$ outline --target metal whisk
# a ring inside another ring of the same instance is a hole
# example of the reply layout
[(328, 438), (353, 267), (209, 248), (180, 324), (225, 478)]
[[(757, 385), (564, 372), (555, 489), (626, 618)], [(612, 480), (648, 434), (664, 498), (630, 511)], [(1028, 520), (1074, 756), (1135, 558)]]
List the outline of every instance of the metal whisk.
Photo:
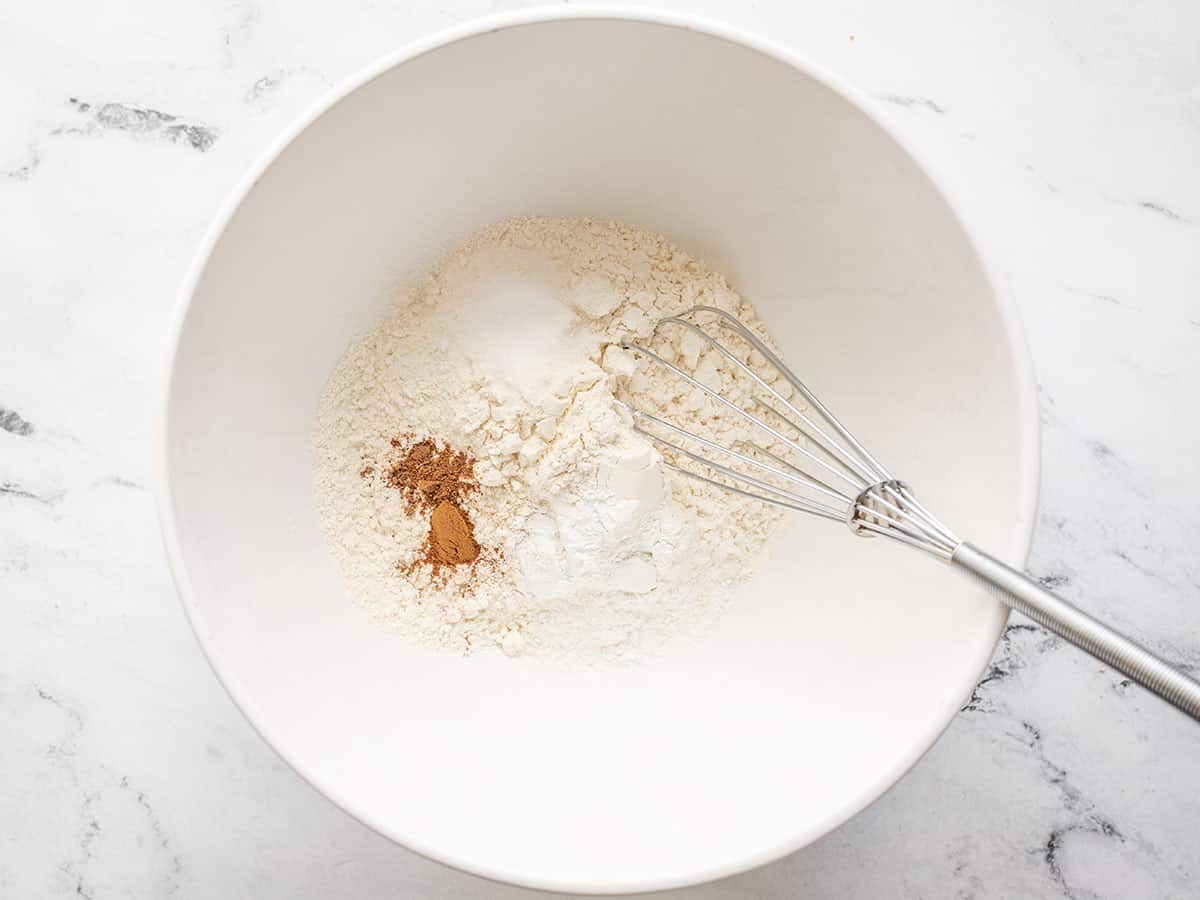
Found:
[[(635, 427), (664, 451), (669, 466), (688, 476), (745, 497), (845, 523), (856, 536), (882, 536), (923, 551), (976, 578), (1000, 600), (1129, 677), (1194, 718), (1200, 721), (1200, 684), (1139, 645), (1049, 591), (1028, 576), (960, 539), (918, 502), (908, 485), (892, 476), (761, 339), (731, 314), (711, 306), (696, 306), (679, 315), (661, 319), (654, 334), (668, 328), (687, 329), (720, 355), (746, 387), (736, 403), (695, 373), (690, 374), (649, 347), (626, 341), (620, 346), (669, 371), (706, 397), (717, 414), (734, 414), (754, 426), (760, 440), (728, 447), (698, 432), (697, 425), (633, 409)], [(713, 334), (719, 332), (742, 341), (758, 355), (734, 352)], [(792, 388), (786, 392), (774, 386), (782, 379)], [(797, 393), (805, 403), (792, 402)]]

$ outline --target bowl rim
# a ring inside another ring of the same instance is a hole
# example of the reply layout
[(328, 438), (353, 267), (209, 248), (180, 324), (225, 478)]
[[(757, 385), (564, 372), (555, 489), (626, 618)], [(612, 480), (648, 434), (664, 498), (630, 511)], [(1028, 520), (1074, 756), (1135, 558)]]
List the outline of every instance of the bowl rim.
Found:
[[(786, 857), (839, 827), (888, 791), (930, 750), (959, 712), (962, 702), (955, 705), (880, 777), (865, 785), (823, 820), (776, 843), (733, 861), (641, 879), (564, 880), (479, 864), (444, 851), (363, 812), (293, 757), (286, 745), (257, 720), (254, 702), (226, 672), (220, 649), (208, 638), (193, 595), (178, 536), (170, 486), (169, 445), (169, 408), (179, 345), (196, 289), (226, 227), (259, 179), (300, 134), (353, 92), (395, 68), (445, 46), (493, 31), (558, 21), (620, 21), (685, 29), (738, 45), (791, 67), (830, 90), (873, 122), (913, 161), (956, 220), (995, 300), (1015, 370), (1020, 427), (1019, 460), (1022, 474), (1017, 529), (1001, 558), (1019, 567), (1027, 560), (1035, 523), (1040, 484), (1040, 420), (1032, 361), (1017, 307), (983, 254), (977, 231), (934, 164), (881, 114), (871, 97), (862, 89), (793, 52), (744, 29), (702, 16), (651, 9), (633, 9), (601, 3), (566, 7), (536, 7), (475, 18), (419, 38), (365, 66), (325, 93), (278, 135), (247, 170), (216, 213), (199, 244), (182, 284), (170, 328), (160, 377), (152, 450), (153, 492), (165, 554), (176, 589), (190, 625), (214, 675), (256, 734), (307, 783), (365, 827), (428, 859), (495, 882), (546, 891), (582, 894), (627, 894), (689, 887), (738, 874)], [(994, 637), (974, 663), (975, 676), (957, 692), (965, 702), (990, 661), (1008, 620), (1007, 610), (997, 620)]]

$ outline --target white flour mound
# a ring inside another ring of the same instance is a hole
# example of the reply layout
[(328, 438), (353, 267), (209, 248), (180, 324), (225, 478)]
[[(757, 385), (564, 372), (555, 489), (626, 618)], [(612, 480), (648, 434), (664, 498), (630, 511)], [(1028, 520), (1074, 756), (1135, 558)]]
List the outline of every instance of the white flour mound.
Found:
[[(659, 236), (616, 224), (580, 219), (508, 220), (476, 236), (400, 299), (394, 314), (349, 349), (326, 384), (315, 433), (317, 500), (332, 546), (353, 594), (375, 618), (419, 642), (469, 651), (491, 646), (511, 655), (534, 652), (588, 658), (629, 656), (712, 625), (736, 585), (748, 578), (781, 517), (777, 511), (668, 471), (649, 442), (634, 431), (627, 407), (677, 411), (681, 404), (729, 445), (748, 437), (743, 421), (699, 400), (680, 382), (639, 364), (613, 343), (627, 336), (648, 337), (656, 320), (701, 302), (726, 309), (762, 332), (753, 311), (718, 275)], [(418, 556), (429, 526), (424, 516), (406, 516), (402, 500), (380, 475), (363, 477), (364, 468), (385, 469), (393, 436), (431, 437), (475, 456), (478, 487), (464, 502), (480, 546), (500, 551), (497, 562), (471, 571), (460, 565), (443, 584), (425, 567), (407, 575), (402, 570)], [(700, 341), (681, 329), (666, 351), (698, 373), (701, 380), (735, 394), (738, 389)]]

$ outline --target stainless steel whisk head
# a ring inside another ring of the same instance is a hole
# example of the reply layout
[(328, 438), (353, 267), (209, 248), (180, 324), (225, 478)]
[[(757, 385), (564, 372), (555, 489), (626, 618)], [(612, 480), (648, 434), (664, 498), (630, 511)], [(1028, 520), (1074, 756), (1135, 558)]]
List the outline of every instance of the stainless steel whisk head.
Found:
[[(712, 306), (695, 306), (680, 314), (659, 320), (654, 336), (667, 329), (682, 329), (692, 333), (723, 358), (735, 376), (743, 379), (753, 392), (747, 409), (646, 346), (626, 341), (621, 346), (668, 370), (721, 407), (754, 426), (761, 440), (729, 447), (677, 422), (640, 410), (632, 410), (636, 429), (669, 454), (667, 465), (683, 474), (737, 494), (778, 506), (846, 523), (856, 535), (888, 537), (950, 561), (961, 541), (917, 501), (908, 486), (893, 477), (759, 336), (728, 312)], [(714, 334), (723, 334), (754, 351), (763, 362), (753, 366)], [(792, 388), (786, 396), (775, 385), (782, 379)], [(803, 406), (792, 401), (796, 394), (803, 398)]]
[[(845, 523), (857, 536), (883, 536), (929, 553), (978, 580), (1003, 602), (1115, 668), (1186, 713), (1200, 721), (1200, 684), (1147, 650), (1051, 592), (1030, 577), (960, 539), (918, 502), (906, 484), (892, 476), (758, 335), (728, 312), (711, 306), (698, 306), (658, 321), (649, 346), (625, 340), (620, 346), (662, 368), (705, 396), (713, 416), (731, 414), (754, 426), (755, 439), (728, 445), (701, 431), (702, 415), (693, 423), (679, 417), (679, 410), (632, 410), (635, 428), (662, 449), (667, 465), (681, 473), (743, 497)], [(653, 339), (668, 329), (684, 329), (718, 355), (739, 386), (735, 393), (714, 367), (692, 374), (653, 348)], [(786, 392), (776, 387), (782, 380), (790, 388)], [(730, 348), (740, 342), (741, 354)]]

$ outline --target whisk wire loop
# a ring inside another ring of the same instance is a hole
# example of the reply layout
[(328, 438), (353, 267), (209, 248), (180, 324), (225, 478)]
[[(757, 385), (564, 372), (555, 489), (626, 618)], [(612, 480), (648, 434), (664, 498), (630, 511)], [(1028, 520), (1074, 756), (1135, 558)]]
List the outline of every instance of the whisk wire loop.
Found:
[[(732, 330), (744, 339), (768, 361), (805, 399), (870, 468), (878, 481), (891, 480), (891, 475), (841, 423), (833, 413), (820, 401), (771, 348), (733, 315), (717, 307), (702, 305), (695, 305), (685, 312), (683, 316), (699, 313), (714, 314), (723, 326)], [(830, 442), (836, 447), (836, 442)]]
[[(672, 457), (667, 464), (686, 475), (744, 496), (846, 522), (857, 535), (891, 537), (948, 560), (958, 542), (948, 530), (918, 505), (907, 490), (866, 450), (761, 338), (730, 314), (715, 307), (699, 305), (659, 321), (650, 339), (657, 337), (663, 328), (681, 328), (696, 336), (728, 365), (733, 378), (742, 378), (750, 399), (736, 403), (648, 345), (625, 341), (621, 346), (677, 377), (691, 389), (750, 424), (761, 440), (751, 442), (749, 447), (726, 446), (688, 423), (688, 427), (644, 410), (634, 410), (635, 428)], [(739, 355), (710, 331), (714, 322), (724, 335), (744, 341), (755, 354)], [(804, 401), (798, 404), (774, 385), (782, 377)], [(746, 361), (758, 358), (765, 364), (758, 371)]]
[[(878, 473), (874, 473), (845, 451), (817, 424), (795, 407), (776, 389), (727, 348), (696, 325), (681, 316), (674, 316), (662, 319), (657, 327), (667, 324), (677, 325), (690, 331), (698, 336), (733, 365), (738, 372), (749, 377), (757, 387), (767, 392), (790, 410), (807, 427), (802, 427), (763, 401), (758, 401), (776, 416), (798, 432), (808, 437), (828, 452), (836, 459), (859, 476), (863, 486), (878, 480)], [(707, 307), (694, 307), (683, 315), (693, 312), (711, 309)], [(749, 330), (745, 329), (747, 335), (757, 340)], [(737, 327), (744, 329), (740, 322)]]
[(634, 351), (648, 358), (672, 372), (692, 387), (756, 427), (765, 431), (778, 441), (790, 449), (808, 459), (829, 473), (856, 488), (862, 487), (865, 482), (860, 483), (785, 435), (781, 432), (731, 401), (650, 349), (634, 344), (622, 343), (623, 349)]
[[(725, 447), (704, 437), (687, 431), (659, 417), (640, 411), (634, 414), (635, 418), (651, 422), (707, 448), (732, 457), (750, 466), (789, 482), (809, 488), (835, 501), (850, 502), (851, 498), (821, 481), (806, 474), (801, 469), (794, 469), (794, 473), (787, 472), (756, 459), (731, 447)], [(716, 468), (716, 464), (705, 458), (674, 445), (655, 434), (634, 424), (637, 430), (657, 443), (668, 446), (683, 453), (698, 462)], [(748, 475), (729, 469), (728, 474), (749, 479)]]

